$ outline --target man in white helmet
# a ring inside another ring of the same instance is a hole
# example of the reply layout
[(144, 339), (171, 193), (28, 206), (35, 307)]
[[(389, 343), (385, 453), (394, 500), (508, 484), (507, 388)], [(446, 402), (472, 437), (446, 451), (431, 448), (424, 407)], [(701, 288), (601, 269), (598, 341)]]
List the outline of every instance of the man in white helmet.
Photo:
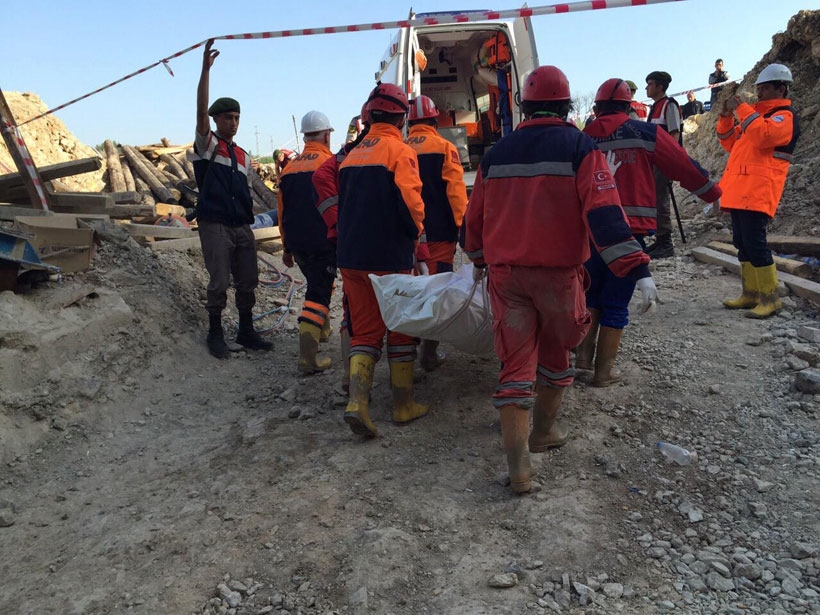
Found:
[(279, 226), (284, 249), (283, 262), (288, 267), (298, 264), (307, 282), (304, 305), (298, 320), (300, 324), (300, 352), (297, 371), (308, 374), (326, 370), (331, 364), (330, 357), (317, 357), (320, 340), (328, 338), (330, 332), (329, 307), (336, 275), (336, 246), (327, 238), (328, 228), (315, 206), (317, 196), (312, 181), (314, 172), (332, 155), (330, 148), (330, 134), (333, 130), (326, 115), (318, 111), (310, 111), (301, 119), (301, 130), (305, 144), (304, 151), (290, 162), (280, 177), (278, 197)]
[(731, 213), (734, 245), (738, 250), (738, 258), (741, 264), (742, 294), (736, 299), (723, 301), (724, 306), (730, 309), (748, 309), (746, 316), (754, 318), (765, 318), (777, 312), (782, 306), (778, 296), (776, 268), (766, 238), (767, 225), (774, 216), (782, 194), (792, 157), (800, 131), (799, 118), (788, 97), (793, 78), (790, 70), (784, 65), (775, 63), (767, 66), (762, 70), (755, 83), (758, 101), (755, 105), (748, 104), (736, 95), (723, 101), (716, 129), (721, 145), (730, 154), (720, 184), (723, 194), (720, 208)]

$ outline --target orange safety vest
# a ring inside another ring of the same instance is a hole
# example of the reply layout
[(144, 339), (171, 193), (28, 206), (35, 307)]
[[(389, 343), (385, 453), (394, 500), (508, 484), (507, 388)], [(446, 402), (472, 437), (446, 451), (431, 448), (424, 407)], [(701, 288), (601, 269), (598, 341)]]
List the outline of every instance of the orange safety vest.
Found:
[(800, 134), (799, 119), (788, 98), (760, 101), (754, 106), (741, 102), (736, 111), (739, 122), (735, 122), (733, 117), (719, 117), (716, 127), (717, 135), (723, 148), (730, 153), (720, 184), (722, 190), (721, 209), (758, 211), (774, 217), (783, 191), (796, 142)]

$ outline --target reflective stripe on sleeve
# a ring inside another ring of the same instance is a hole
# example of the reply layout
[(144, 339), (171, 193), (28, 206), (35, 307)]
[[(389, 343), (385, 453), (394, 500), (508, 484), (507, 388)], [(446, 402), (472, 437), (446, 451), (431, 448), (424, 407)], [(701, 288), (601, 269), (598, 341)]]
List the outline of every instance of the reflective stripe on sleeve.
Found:
[(636, 240), (632, 239), (631, 240), (609, 247), (600, 252), (601, 257), (607, 265), (624, 256), (634, 253), (643, 251), (642, 249)]

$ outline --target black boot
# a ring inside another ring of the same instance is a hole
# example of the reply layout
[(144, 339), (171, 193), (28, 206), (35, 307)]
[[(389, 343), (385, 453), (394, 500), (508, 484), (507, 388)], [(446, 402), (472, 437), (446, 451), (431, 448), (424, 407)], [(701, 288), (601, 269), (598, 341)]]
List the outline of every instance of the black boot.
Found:
[(221, 314), (209, 314), (209, 329), (206, 341), (210, 354), (216, 358), (222, 359), (230, 357), (230, 352), (225, 341), (222, 327)]
[(273, 349), (273, 343), (262, 338), (255, 330), (253, 324), (252, 313), (240, 313), (239, 318), (239, 329), (236, 340), (236, 343), (250, 349), (267, 351)]
[(658, 235), (655, 242), (646, 252), (654, 259), (668, 258), (674, 256), (674, 249), (671, 234), (665, 234), (663, 235)]

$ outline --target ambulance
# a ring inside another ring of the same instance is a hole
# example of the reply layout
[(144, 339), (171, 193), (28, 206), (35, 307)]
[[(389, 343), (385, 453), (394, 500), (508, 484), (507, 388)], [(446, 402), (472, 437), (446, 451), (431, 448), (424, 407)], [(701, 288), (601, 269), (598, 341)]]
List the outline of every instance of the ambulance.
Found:
[[(511, 21), (486, 21), (415, 26), (401, 29), (391, 43), (375, 75), (376, 82), (392, 83), (404, 89), (410, 99), (422, 94), (431, 97), (439, 111), (438, 131), (458, 148), (462, 163), (467, 171), (476, 170), (485, 152), (499, 139), (513, 130), (523, 118), (520, 108), (520, 93), (525, 76), (538, 66), (538, 57), (530, 17), (523, 17)], [(411, 14), (410, 19), (440, 18), (454, 13)], [(475, 173), (468, 173), (466, 178), (471, 185)]]

